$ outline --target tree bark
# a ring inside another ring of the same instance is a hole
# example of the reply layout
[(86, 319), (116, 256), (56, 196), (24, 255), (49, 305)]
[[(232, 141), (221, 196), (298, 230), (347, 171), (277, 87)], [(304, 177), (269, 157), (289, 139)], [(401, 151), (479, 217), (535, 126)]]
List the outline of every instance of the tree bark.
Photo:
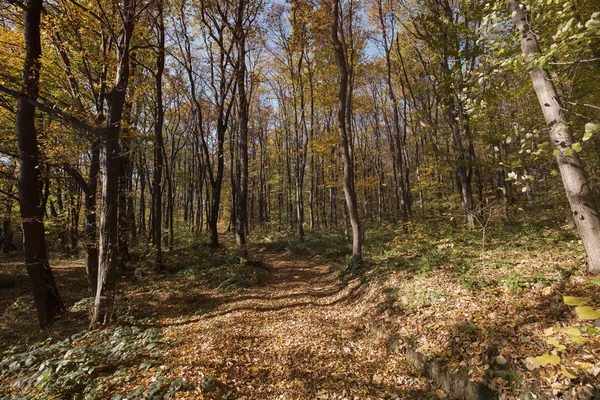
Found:
[(246, 234), (248, 199), (248, 141), (249, 107), (246, 92), (246, 37), (243, 24), (246, 0), (239, 0), (236, 23), (236, 27), (238, 54), (237, 88), (238, 90), (238, 113), (239, 135), (238, 141), (239, 163), (239, 176), (237, 196), (237, 204), (235, 230), (236, 245), (246, 253)]
[(98, 176), (100, 168), (99, 159), (99, 155), (100, 145), (98, 141), (92, 144), (91, 153), (91, 161), (87, 189), (84, 193), (85, 225), (84, 230), (86, 253), (86, 270), (88, 281), (88, 290), (91, 297), (95, 297), (97, 287), (98, 265), (97, 228), (96, 205), (96, 200), (98, 181)]
[(338, 126), (340, 137), (344, 177), (343, 179), (344, 187), (344, 192), (353, 235), (352, 258), (356, 261), (362, 260), (362, 238), (361, 227), (359, 219), (356, 194), (354, 186), (354, 176), (353, 165), (350, 153), (350, 144), (349, 135), (351, 127), (347, 124), (348, 96), (349, 76), (348, 69), (348, 65), (345, 52), (341, 42), (338, 36), (339, 32), (339, 0), (333, 0), (331, 17), (332, 21), (332, 39), (335, 51), (336, 59), (340, 76), (338, 96)]
[[(574, 219), (588, 256), (588, 271), (594, 274), (600, 274), (600, 218), (594, 200), (592, 191), (584, 171), (583, 164), (575, 151), (571, 148), (573, 141), (566, 118), (561, 110), (560, 98), (547, 69), (536, 66), (529, 73), (549, 131), (551, 143), (558, 151), (556, 158), (565, 190)], [(518, 0), (508, 0), (509, 11), (512, 16), (512, 22), (521, 35), (521, 49), (526, 61), (531, 62), (535, 60), (535, 55), (541, 53), (537, 38), (532, 31), (527, 19), (528, 15), (526, 6)]]
[(156, 269), (160, 271), (164, 270), (162, 255), (162, 190), (161, 186), (162, 180), (164, 142), (163, 138), (164, 110), (162, 90), (162, 80), (165, 64), (165, 30), (163, 16), (163, 1), (159, 0), (157, 6), (158, 10), (157, 21), (157, 29), (158, 41), (155, 80), (155, 113), (154, 136), (154, 163), (153, 186), (153, 231), (152, 243), (156, 250), (155, 263)]
[(23, 75), (22, 97), (19, 98), (16, 116), (16, 130), (19, 148), (20, 164), (20, 172), (18, 180), (21, 219), (24, 238), (24, 246), (26, 267), (32, 290), (39, 323), (43, 327), (49, 325), (65, 308), (60, 296), (48, 261), (44, 231), (44, 211), (40, 205), (39, 186), (39, 160), (40, 156), (35, 125), (35, 113), (36, 109), (29, 100), (36, 100), (39, 93), (39, 81), (42, 53), (40, 28), (42, 8), (42, 0), (27, 0), (24, 14), (24, 35), (26, 50)]
[(386, 81), (388, 88), (388, 95), (392, 104), (393, 118), (393, 124), (394, 134), (393, 136), (394, 144), (396, 167), (398, 175), (398, 180), (400, 203), (400, 210), (402, 222), (405, 223), (408, 221), (408, 186), (405, 177), (405, 171), (403, 151), (403, 144), (401, 139), (400, 114), (397, 98), (393, 86), (391, 71), (392, 68), (391, 53), (392, 44), (395, 28), (390, 33), (391, 38), (388, 38), (388, 27), (385, 21), (385, 17), (382, 2), (383, 1), (379, 0), (377, 4), (382, 37), (386, 63)]
[(115, 82), (111, 90), (106, 97), (109, 106), (108, 117), (102, 135), (100, 162), (104, 175), (102, 183), (102, 204), (100, 212), (100, 232), (99, 255), (98, 285), (92, 314), (91, 327), (108, 324), (113, 317), (116, 292), (118, 258), (118, 185), (119, 181), (118, 166), (119, 137), (130, 69), (130, 43), (134, 25), (135, 11), (135, 0), (124, 0), (120, 14), (123, 22), (117, 45), (118, 61)]

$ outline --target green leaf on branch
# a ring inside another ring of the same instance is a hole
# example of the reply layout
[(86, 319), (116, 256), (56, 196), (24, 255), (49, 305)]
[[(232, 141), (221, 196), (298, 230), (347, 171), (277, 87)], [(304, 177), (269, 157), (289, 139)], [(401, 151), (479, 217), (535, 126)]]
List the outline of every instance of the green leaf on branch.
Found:
[(593, 135), (595, 133), (598, 131), (598, 125), (594, 123), (586, 123), (585, 128), (585, 132), (582, 140), (585, 141), (589, 140)]

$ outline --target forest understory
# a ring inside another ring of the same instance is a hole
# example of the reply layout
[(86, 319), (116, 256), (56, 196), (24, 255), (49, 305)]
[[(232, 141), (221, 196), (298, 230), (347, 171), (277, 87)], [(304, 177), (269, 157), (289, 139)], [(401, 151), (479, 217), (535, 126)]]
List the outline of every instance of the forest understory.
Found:
[(0, 400), (17, 399), (451, 399), (546, 399), (585, 400), (600, 398), (600, 94), (600, 0), (2, 0), (0, 11), (0, 185)]
[(446, 366), (452, 379), (477, 381), (496, 391), (500, 398), (542, 398), (591, 399), (598, 395), (600, 336), (592, 320), (579, 319), (573, 304), (598, 306), (600, 287), (584, 271), (584, 250), (574, 231), (555, 222), (542, 223), (497, 223), (489, 226), (483, 243), (482, 231), (466, 232), (443, 223), (432, 222), (427, 230), (410, 225), (407, 232), (389, 227), (366, 231), (365, 263), (350, 270), (346, 261), (351, 243), (341, 235), (312, 233), (302, 242), (290, 236), (274, 233), (253, 234), (248, 259), (240, 258), (228, 235), (220, 236), (225, 245), (219, 251), (210, 248), (206, 237), (190, 237), (165, 254), (167, 270), (158, 275), (147, 261), (153, 254), (141, 252), (122, 273), (118, 299), (118, 320), (103, 330), (87, 331), (92, 300), (86, 297), (86, 272), (81, 259), (54, 259), (52, 263), (60, 290), (69, 309), (49, 330), (39, 330), (20, 254), (0, 255), (1, 317), (0, 333), (2, 350), (0, 393), (9, 398), (71, 398), (310, 399), (411, 399), (460, 398), (466, 395), (443, 386), (443, 382), (423, 377), (405, 357), (409, 348)]

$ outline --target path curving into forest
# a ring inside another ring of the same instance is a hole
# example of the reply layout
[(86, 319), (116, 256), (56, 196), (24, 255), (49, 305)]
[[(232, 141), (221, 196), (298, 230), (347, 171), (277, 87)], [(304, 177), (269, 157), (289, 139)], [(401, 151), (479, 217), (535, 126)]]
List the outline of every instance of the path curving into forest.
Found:
[(369, 321), (364, 312), (365, 306), (360, 297), (363, 290), (361, 279), (343, 281), (328, 263), (318, 259), (302, 258), (289, 253), (264, 252), (256, 256), (272, 268), (265, 285), (217, 300), (211, 300), (204, 297), (197, 307), (207, 306), (210, 310), (188, 319), (164, 326), (164, 333), (173, 341), (165, 357), (168, 363), (169, 375), (201, 383), (202, 390), (189, 394), (190, 398), (283, 399), (419, 399), (436, 398), (426, 380), (416, 376), (400, 357), (390, 352), (385, 340), (376, 336), (369, 327)]

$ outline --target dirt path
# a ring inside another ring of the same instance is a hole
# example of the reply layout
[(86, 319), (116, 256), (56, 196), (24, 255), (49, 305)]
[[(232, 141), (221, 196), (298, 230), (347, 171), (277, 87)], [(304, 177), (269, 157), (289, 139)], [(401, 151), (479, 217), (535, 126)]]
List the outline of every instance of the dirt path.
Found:
[(210, 310), (186, 321), (165, 326), (164, 332), (175, 341), (166, 355), (171, 376), (182, 377), (195, 382), (204, 382), (203, 398), (270, 399), (366, 399), (399, 398), (422, 399), (432, 398), (431, 389), (425, 380), (414, 376), (399, 357), (390, 354), (384, 341), (376, 337), (368, 328), (368, 321), (364, 315), (365, 305), (356, 299), (361, 290), (361, 280), (342, 282), (324, 261), (303, 259), (287, 254), (261, 253), (259, 258), (274, 269), (265, 285), (218, 301)]

